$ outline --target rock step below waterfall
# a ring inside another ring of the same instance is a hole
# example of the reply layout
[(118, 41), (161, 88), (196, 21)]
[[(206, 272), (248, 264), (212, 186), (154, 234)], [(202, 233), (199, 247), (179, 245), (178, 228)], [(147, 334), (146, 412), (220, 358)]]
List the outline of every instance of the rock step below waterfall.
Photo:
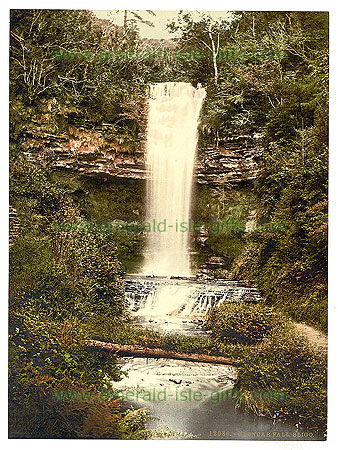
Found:
[(210, 308), (214, 307), (226, 302), (237, 302), (258, 303), (261, 299), (258, 290), (247, 286), (244, 282), (222, 280), (209, 282), (205, 281), (201, 282), (190, 278), (180, 279), (149, 277), (128, 277), (125, 281), (125, 286), (126, 300), (130, 309), (134, 312), (140, 315), (176, 315), (180, 316), (203, 315), (207, 313)]

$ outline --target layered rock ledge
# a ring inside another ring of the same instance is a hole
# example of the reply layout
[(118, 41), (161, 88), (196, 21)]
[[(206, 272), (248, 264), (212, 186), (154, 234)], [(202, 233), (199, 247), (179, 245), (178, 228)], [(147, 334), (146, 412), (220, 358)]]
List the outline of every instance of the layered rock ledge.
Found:
[[(105, 142), (101, 136), (97, 134), (83, 132), (76, 136), (54, 135), (38, 130), (27, 133), (24, 144), (25, 153), (29, 160), (49, 169), (67, 171), (81, 176), (106, 178), (115, 177), (137, 179), (146, 179), (148, 175), (145, 162), (145, 150), (139, 150), (129, 153), (118, 147)], [(196, 181), (200, 184), (223, 184), (227, 183), (234, 184), (254, 180), (257, 176), (259, 168), (259, 162), (262, 152), (262, 136), (257, 134), (252, 136), (239, 136), (222, 142), (217, 146), (211, 146), (199, 148), (197, 154), (195, 168)]]

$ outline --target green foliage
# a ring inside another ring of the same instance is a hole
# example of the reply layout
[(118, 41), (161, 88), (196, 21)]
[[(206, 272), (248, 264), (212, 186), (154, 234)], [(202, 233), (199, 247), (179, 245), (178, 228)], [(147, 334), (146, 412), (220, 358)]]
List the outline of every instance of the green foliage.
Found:
[[(301, 426), (326, 432), (326, 403), (327, 393), (326, 388), (327, 360), (326, 355), (310, 347), (304, 338), (300, 337), (290, 325), (285, 325), (274, 328), (270, 338), (264, 340), (261, 345), (248, 350), (242, 358), (238, 381), (236, 387), (244, 391), (245, 395), (241, 402), (248, 410), (262, 413), (274, 418), (289, 419)], [(262, 390), (284, 392), (287, 400), (282, 402), (276, 399), (272, 399), (259, 403), (253, 397), (251, 393)]]
[[(150, 348), (160, 348), (181, 353), (189, 353), (227, 356), (238, 360), (239, 370), (236, 387), (245, 394), (239, 397), (240, 406), (249, 411), (266, 416), (283, 420), (287, 419), (316, 431), (325, 432), (326, 422), (326, 379), (327, 359), (325, 354), (311, 347), (307, 342), (285, 318), (270, 308), (263, 305), (245, 305), (227, 304), (217, 316), (218, 310), (210, 313), (206, 326), (216, 329), (219, 324), (224, 330), (224, 322), (236, 325), (236, 331), (242, 328), (243, 332), (241, 336), (230, 334), (230, 339), (213, 335), (209, 339), (159, 332), (149, 329), (135, 327), (135, 325), (124, 322), (114, 322), (109, 318), (93, 318), (84, 325), (86, 334), (102, 341), (128, 345), (138, 345)], [(283, 399), (273, 398), (258, 401), (252, 394), (258, 391), (280, 392)], [(218, 317), (210, 325), (211, 317)], [(258, 335), (257, 328), (263, 334)], [(227, 316), (223, 323), (223, 315)], [(100, 322), (100, 328), (96, 325)]]
[(33, 166), (22, 159), (17, 159), (10, 167), (10, 202), (16, 206), (18, 205), (22, 211), (20, 218), (24, 225), (29, 224), (34, 214), (42, 221), (44, 216), (48, 216), (57, 215), (61, 208), (65, 207), (67, 202), (64, 195), (64, 191), (58, 186), (51, 182), (46, 172)]
[(85, 392), (96, 392), (110, 381), (119, 380), (122, 374), (113, 356), (85, 349), (83, 343), (85, 332), (81, 323), (93, 316), (106, 315), (113, 320), (124, 313), (124, 300), (120, 265), (117, 259), (115, 243), (107, 235), (90, 233), (87, 229), (84, 233), (56, 232), (52, 226), (55, 221), (73, 221), (80, 220), (79, 212), (65, 189), (52, 182), (47, 173), (30, 166), (19, 157), (11, 164), (11, 176), (10, 185), (11, 201), (16, 207), (22, 230), (10, 248), (10, 291), (9, 382), (9, 429), (11, 438), (138, 438), (147, 439), (150, 433), (145, 430), (146, 413), (136, 411), (134, 421), (140, 420), (138, 426), (130, 420), (127, 413), (121, 413), (118, 402), (106, 404), (82, 402), (78, 404), (66, 403), (56, 404), (52, 397), (54, 391), (79, 389)]
[(80, 220), (74, 204), (61, 187), (50, 181), (49, 177), (41, 170), (29, 167), (27, 171), (22, 170), (22, 164), (17, 162), (12, 173), (10, 189), (13, 203), (17, 208), (22, 227), (26, 230), (26, 234), (16, 240), (10, 251), (10, 272), (11, 278), (10, 299), (13, 304), (29, 304), (40, 309), (44, 308), (56, 318), (64, 318), (67, 313), (86, 315), (108, 309), (112, 315), (122, 315), (124, 305), (120, 265), (116, 256), (116, 249), (114, 241), (103, 233), (91, 233), (87, 230), (82, 233), (58, 232), (53, 229), (53, 223), (59, 221)]
[[(278, 306), (297, 320), (303, 320), (322, 329), (327, 330), (327, 233), (328, 135), (328, 13), (288, 12), (243, 12), (227, 23), (211, 19), (201, 14), (200, 19), (194, 22), (189, 14), (181, 13), (176, 23), (171, 25), (173, 30), (180, 29), (183, 33), (178, 44), (179, 48), (195, 46), (201, 50), (218, 43), (221, 49), (234, 48), (247, 55), (258, 49), (286, 50), (286, 58), (256, 61), (244, 58), (233, 60), (217, 59), (216, 64), (219, 73), (217, 77), (210, 55), (200, 60), (181, 61), (186, 77), (201, 82), (207, 91), (201, 120), (202, 144), (226, 145), (228, 136), (261, 133), (263, 156), (260, 162), (260, 172), (253, 189), (257, 199), (254, 208), (258, 216), (256, 220), (267, 222), (279, 221), (287, 225), (286, 233), (251, 233), (245, 237), (233, 233), (210, 236), (207, 243), (214, 254), (236, 259), (232, 267), (234, 277), (251, 281), (257, 285), (269, 304)], [(218, 220), (229, 211), (220, 191), (217, 197), (205, 202), (203, 209), (197, 202), (198, 216)]]
[(205, 224), (210, 226), (211, 223), (217, 221), (225, 221), (229, 218), (231, 218), (238, 222), (246, 221), (248, 214), (257, 204), (257, 199), (252, 189), (252, 186), (243, 186), (235, 188), (231, 186), (206, 186), (202, 185), (197, 187), (194, 211), (193, 212), (195, 219), (200, 221)]
[[(287, 226), (287, 230), (283, 233), (278, 233), (251, 234), (246, 251), (238, 259), (234, 275), (241, 278), (254, 280), (268, 303), (276, 305), (297, 320), (305, 321), (326, 331), (327, 326), (327, 199), (324, 186), (319, 183), (320, 170), (315, 175), (298, 174), (297, 179), (292, 180), (279, 195), (279, 201), (274, 198), (275, 208), (269, 207), (271, 221), (283, 221)], [(276, 183), (273, 189), (278, 188)]]
[[(144, 183), (133, 180), (118, 181), (110, 180), (97, 180), (93, 179), (87, 180), (74, 176), (70, 176), (66, 174), (55, 173), (50, 176), (72, 199), (81, 215), (81, 220), (72, 222), (78, 227), (73, 233), (80, 233), (81, 229), (91, 230), (91, 232), (103, 235), (106, 242), (111, 242), (116, 248), (118, 258), (124, 272), (135, 273), (142, 258), (143, 243), (144, 239), (141, 233), (124, 229), (128, 221), (141, 222), (144, 217), (144, 198), (145, 194)], [(67, 224), (65, 218), (60, 217), (60, 224)]]
[(106, 221), (111, 222), (117, 220), (127, 221), (134, 220), (140, 220), (139, 216), (144, 217), (144, 208), (145, 186), (142, 180), (127, 180), (120, 179), (117, 181), (113, 179), (107, 180), (93, 178), (89, 179), (82, 178), (75, 175), (59, 172), (51, 173), (51, 178), (55, 184), (59, 186), (72, 198), (74, 203), (80, 211), (82, 217), (94, 222), (98, 223)]
[(104, 237), (97, 235), (83, 234), (59, 233), (55, 237), (43, 242), (21, 238), (17, 240), (11, 248), (10, 256), (11, 292), (10, 299), (13, 305), (24, 307), (24, 305), (43, 311), (55, 319), (61, 320), (69, 314), (86, 316), (95, 313), (104, 312), (108, 309), (114, 316), (123, 314), (124, 302), (122, 294), (122, 281), (118, 262), (115, 255), (115, 246), (110, 242), (104, 242)]
[(216, 308), (211, 309), (206, 317), (205, 326), (213, 332), (213, 336), (218, 340), (231, 343), (254, 344), (258, 342), (270, 334), (275, 326), (285, 321), (285, 319), (271, 308), (259, 304), (253, 305), (230, 303), (232, 304), (224, 304)]
[(159, 67), (156, 61), (139, 61), (135, 59), (112, 59), (101, 57), (105, 51), (127, 51), (138, 46), (136, 24), (131, 24), (126, 33), (119, 27), (107, 21), (99, 21), (90, 11), (82, 10), (11, 10), (10, 70), (11, 90), (11, 138), (15, 141), (24, 136), (28, 129), (41, 123), (41, 107), (47, 104), (52, 105), (49, 112), (51, 116), (49, 132), (58, 132), (66, 130), (72, 123), (88, 129), (104, 124), (103, 133), (108, 140), (132, 152), (139, 146), (143, 129), (144, 99), (147, 95), (148, 82), (159, 78)]
[(125, 414), (123, 418), (119, 423), (119, 431), (124, 439), (146, 439), (151, 437), (151, 432), (145, 429), (147, 423), (150, 417), (147, 411), (143, 409), (137, 410), (130, 410)]
[[(258, 201), (253, 190), (251, 185), (234, 188), (224, 186), (222, 187), (198, 186), (196, 192), (193, 214), (194, 221), (203, 224), (208, 235), (208, 238), (204, 245), (198, 247), (200, 263), (201, 262), (211, 256), (219, 255), (225, 257), (229, 263), (229, 271), (232, 267), (232, 262), (241, 255), (245, 248), (246, 244), (245, 233), (245, 227), (249, 213), (257, 208)], [(215, 270), (213, 275), (217, 276)]]
[[(80, 428), (76, 432), (75, 428), (81, 427), (82, 423), (90, 413), (91, 405), (78, 405), (77, 412), (78, 423), (69, 429), (68, 422), (72, 420), (76, 408), (72, 409), (67, 404), (58, 405), (53, 401), (52, 393), (61, 389), (66, 390), (81, 389), (94, 392), (104, 387), (107, 379), (120, 380), (121, 373), (113, 357), (108, 357), (98, 352), (89, 352), (82, 347), (82, 332), (78, 321), (70, 316), (62, 322), (44, 321), (33, 312), (26, 309), (22, 315), (13, 313), (10, 318), (9, 331), (10, 342), (9, 351), (9, 405), (10, 437), (81, 437)], [(102, 411), (95, 411), (103, 416)]]
[(236, 345), (225, 343), (211, 339), (201, 338), (173, 333), (164, 333), (140, 327), (135, 326), (135, 324), (120, 320), (116, 321), (106, 316), (104, 317), (93, 317), (84, 324), (84, 329), (87, 336), (100, 341), (117, 343), (118, 344), (139, 345), (150, 348), (161, 348), (165, 350), (181, 353), (191, 353), (213, 355), (224, 355), (236, 358), (240, 356), (243, 348), (243, 345)]
[[(118, 404), (87, 404), (56, 405), (50, 401), (50, 389), (70, 388), (97, 389), (107, 378), (118, 379), (120, 373), (115, 361), (99, 353), (83, 352), (82, 339), (98, 339), (185, 352), (227, 355), (242, 360), (238, 384), (247, 391), (245, 407), (277, 417), (289, 418), (309, 427), (325, 427), (325, 357), (311, 350), (285, 324), (274, 328), (278, 316), (268, 307), (241, 308), (237, 305), (211, 312), (208, 319), (218, 338), (200, 339), (140, 330), (119, 320), (124, 313), (120, 260), (129, 269), (142, 244), (138, 236), (129, 234), (55, 233), (53, 222), (75, 222), (81, 220), (137, 220), (142, 214), (143, 190), (100, 183), (57, 182), (45, 171), (36, 169), (24, 159), (30, 133), (71, 134), (70, 128), (99, 129), (106, 140), (120, 150), (135, 151), (142, 141), (148, 83), (163, 81), (184, 81), (203, 84), (207, 91), (200, 127), (200, 143), (211, 145), (224, 144), (229, 136), (260, 132), (263, 136), (263, 155), (259, 177), (252, 192), (238, 187), (226, 192), (216, 189), (197, 194), (196, 218), (210, 227), (211, 222), (231, 216), (236, 220), (245, 220), (252, 209), (257, 211), (259, 221), (287, 223), (286, 233), (252, 233), (246, 237), (235, 233), (209, 235), (207, 252), (236, 259), (235, 277), (255, 282), (269, 305), (276, 306), (297, 320), (305, 321), (326, 330), (327, 320), (327, 182), (328, 136), (328, 14), (313, 12), (241, 12), (226, 21), (212, 20), (203, 13), (197, 21), (183, 12), (171, 29), (182, 31), (181, 38), (175, 41), (178, 49), (190, 47), (203, 50), (219, 44), (221, 48), (235, 47), (248, 54), (256, 49), (285, 49), (287, 58), (257, 61), (248, 58), (226, 61), (204, 55), (198, 60), (153, 61), (55, 58), (55, 52), (86, 50), (97, 56), (102, 50), (125, 49), (142, 45), (134, 23), (126, 32), (114, 25), (94, 19), (91, 12), (83, 10), (11, 10), (10, 75), (10, 202), (17, 210), (23, 231), (10, 250), (10, 437), (89, 437), (145, 439), (150, 435), (144, 430), (147, 416), (144, 411), (121, 413)], [(284, 404), (256, 405), (249, 392), (263, 388), (288, 389), (288, 401)]]

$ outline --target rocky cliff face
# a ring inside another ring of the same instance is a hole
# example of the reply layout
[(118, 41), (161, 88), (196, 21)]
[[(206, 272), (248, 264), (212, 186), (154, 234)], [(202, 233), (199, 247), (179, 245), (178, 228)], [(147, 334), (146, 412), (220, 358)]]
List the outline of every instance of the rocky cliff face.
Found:
[(239, 136), (230, 140), (222, 142), (222, 144), (216, 147), (199, 148), (196, 160), (196, 172), (198, 184), (218, 184), (231, 183), (236, 184), (245, 181), (253, 181), (257, 176), (259, 168), (259, 161), (262, 155), (262, 144), (263, 136), (257, 134), (253, 136)]
[[(125, 151), (120, 147), (108, 143), (98, 132), (82, 131), (78, 130), (72, 136), (62, 135), (54, 135), (38, 130), (27, 133), (24, 145), (25, 153), (31, 161), (52, 169), (72, 172), (75, 174), (90, 177), (117, 177), (139, 179), (145, 179), (147, 175), (145, 163), (145, 152), (141, 150), (136, 151), (131, 154)], [(218, 184), (231, 183), (236, 184), (241, 182), (255, 179), (258, 172), (258, 165), (262, 150), (262, 135), (240, 136), (224, 142), (217, 146), (198, 148), (195, 171), (198, 184)]]

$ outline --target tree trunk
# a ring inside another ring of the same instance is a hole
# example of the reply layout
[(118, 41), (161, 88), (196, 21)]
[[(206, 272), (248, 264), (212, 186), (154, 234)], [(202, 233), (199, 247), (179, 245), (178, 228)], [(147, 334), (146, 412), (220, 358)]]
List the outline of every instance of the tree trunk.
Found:
[(149, 348), (131, 345), (123, 345), (92, 340), (85, 341), (85, 346), (94, 348), (107, 350), (119, 355), (153, 358), (163, 358), (176, 359), (197, 362), (238, 366), (238, 361), (227, 357), (198, 354), (193, 354), (179, 353), (158, 348)]
[(213, 61), (214, 73), (215, 84), (217, 84), (218, 80), (218, 72), (217, 61), (219, 49), (219, 33), (218, 36), (218, 41), (217, 48), (216, 48), (213, 37), (211, 31), (209, 31), (209, 37), (211, 42), (212, 48), (212, 57)]

